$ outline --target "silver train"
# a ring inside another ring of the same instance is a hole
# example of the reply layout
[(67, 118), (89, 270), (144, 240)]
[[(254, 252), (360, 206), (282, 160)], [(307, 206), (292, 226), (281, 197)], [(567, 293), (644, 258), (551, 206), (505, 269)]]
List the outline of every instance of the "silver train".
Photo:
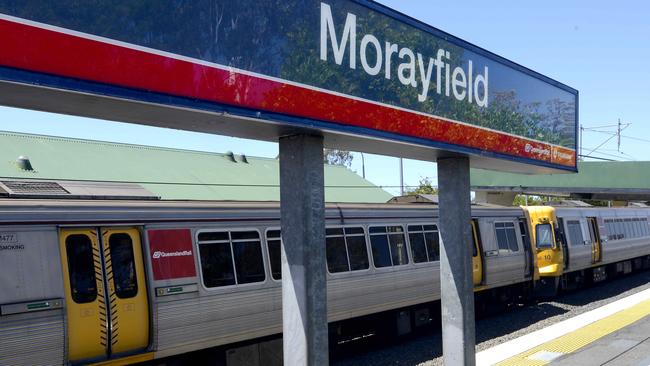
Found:
[[(279, 205), (268, 203), (253, 203), (6, 199), (0, 201), (0, 365), (107, 364), (135, 363), (213, 347), (248, 343), (281, 333), (281, 274), (279, 270)], [(512, 208), (472, 208), (474, 240), (474, 285), (479, 305), (530, 294), (536, 287), (552, 291), (649, 266), (650, 246), (649, 211), (644, 209)], [(434, 205), (328, 205), (326, 210), (328, 275), (328, 312), (331, 336), (346, 336), (346, 322), (371, 318), (403, 335), (429, 322), (440, 296), (439, 269), (438, 210)]]

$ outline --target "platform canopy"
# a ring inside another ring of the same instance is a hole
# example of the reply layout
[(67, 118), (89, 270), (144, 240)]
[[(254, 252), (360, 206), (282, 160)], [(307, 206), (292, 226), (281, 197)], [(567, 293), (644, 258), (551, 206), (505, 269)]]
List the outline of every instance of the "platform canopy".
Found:
[(471, 182), (472, 190), (479, 192), (508, 193), (563, 196), (579, 199), (635, 201), (650, 201), (650, 161), (636, 161), (632, 162), (578, 162), (579, 174), (526, 175), (497, 172), (480, 169), (471, 169)]

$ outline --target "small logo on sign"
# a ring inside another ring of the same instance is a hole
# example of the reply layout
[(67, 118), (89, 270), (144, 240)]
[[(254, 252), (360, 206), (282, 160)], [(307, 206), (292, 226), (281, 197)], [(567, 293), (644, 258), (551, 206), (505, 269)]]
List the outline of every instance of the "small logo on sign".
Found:
[(553, 156), (556, 160), (557, 158), (566, 160), (570, 160), (572, 159), (572, 155), (558, 150), (554, 150), (553, 155)]
[(525, 145), (525, 149), (524, 149), (526, 153), (531, 153), (540, 155), (549, 156), (551, 155), (551, 151), (549, 149), (532, 146), (532, 145), (528, 143)]
[(192, 251), (186, 251), (167, 252), (161, 251), (155, 251), (152, 256), (153, 259), (156, 259), (168, 257), (175, 257), (192, 256)]

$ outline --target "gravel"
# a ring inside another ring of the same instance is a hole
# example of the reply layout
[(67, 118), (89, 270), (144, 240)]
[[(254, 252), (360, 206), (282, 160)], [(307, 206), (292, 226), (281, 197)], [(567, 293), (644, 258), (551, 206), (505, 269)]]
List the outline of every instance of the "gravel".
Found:
[[(511, 309), (506, 312), (478, 321), (476, 329), (477, 352), (548, 326), (591, 310), (641, 291), (650, 288), (650, 272), (646, 271), (602, 283), (587, 289), (582, 289), (559, 296), (551, 301), (543, 301)], [(442, 365), (441, 333), (439, 328), (429, 329), (424, 333), (381, 346), (362, 346), (352, 352), (332, 355), (332, 365), (338, 366), (359, 365)]]

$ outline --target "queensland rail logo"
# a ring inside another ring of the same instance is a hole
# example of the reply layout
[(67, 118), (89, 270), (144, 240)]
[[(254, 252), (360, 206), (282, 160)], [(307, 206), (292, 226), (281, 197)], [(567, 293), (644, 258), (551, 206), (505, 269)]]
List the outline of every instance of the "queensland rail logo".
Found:
[(175, 257), (192, 256), (192, 251), (188, 250), (184, 250), (186, 251), (167, 252), (161, 251), (155, 251), (152, 256), (153, 259), (156, 259), (170, 257)]
[[(426, 102), (433, 82), (436, 93), (448, 97), (452, 96), (459, 101), (474, 103), (480, 107), (488, 107), (488, 80), (489, 72), (488, 67), (484, 66), (482, 72), (475, 73), (474, 63), (471, 59), (467, 59), (467, 69), (460, 66), (451, 65), (448, 61), (452, 58), (451, 52), (439, 47), (434, 58), (407, 47), (403, 47), (388, 40), (379, 40), (374, 34), (366, 34), (362, 37), (357, 51), (357, 15), (348, 12), (343, 28), (342, 34), (338, 38), (330, 5), (321, 2), (320, 23), (320, 59), (327, 62), (330, 46), (337, 66), (342, 64), (347, 51), (350, 69), (357, 69), (357, 57), (363, 69), (368, 75), (380, 77), (380, 72), (387, 80), (392, 80), (395, 75), (401, 84), (418, 89), (418, 102)], [(395, 70), (394, 61), (399, 63)]]

